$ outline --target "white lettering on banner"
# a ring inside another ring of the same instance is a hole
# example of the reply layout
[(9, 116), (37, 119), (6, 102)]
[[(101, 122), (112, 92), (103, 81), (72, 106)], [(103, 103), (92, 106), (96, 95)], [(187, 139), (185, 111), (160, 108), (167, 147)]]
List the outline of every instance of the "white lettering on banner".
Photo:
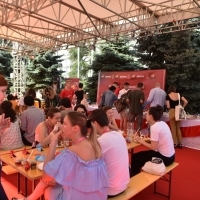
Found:
[(121, 76), (118, 78), (127, 78), (127, 76)]
[(144, 78), (146, 76), (142, 75), (137, 75), (137, 78)]
[(105, 76), (105, 78), (111, 78), (111, 76)]

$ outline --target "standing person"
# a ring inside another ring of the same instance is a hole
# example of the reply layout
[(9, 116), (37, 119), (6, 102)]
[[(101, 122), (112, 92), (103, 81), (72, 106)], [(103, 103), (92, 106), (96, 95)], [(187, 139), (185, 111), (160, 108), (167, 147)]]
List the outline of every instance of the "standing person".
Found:
[(0, 149), (3, 150), (9, 150), (23, 147), (24, 145), (22, 141), (22, 139), (19, 124), (19, 120), (17, 116), (15, 111), (12, 108), (12, 103), (9, 101), (5, 101), (1, 103), (1, 109), (3, 113), (4, 113), (6, 118), (10, 118), (11, 124), (10, 122), (10, 127), (5, 130), (1, 132), (0, 137), (1, 144)]
[(158, 105), (158, 106), (154, 107), (150, 107), (150, 108), (146, 115), (146, 119), (150, 126), (151, 135), (150, 136), (151, 143), (149, 144), (143, 140), (141, 140), (139, 136), (136, 136), (135, 138), (137, 142), (152, 150), (143, 151), (136, 153), (135, 152), (132, 156), (131, 173), (133, 176), (139, 173), (141, 169), (147, 161), (151, 161), (153, 157), (157, 157), (162, 159), (166, 167), (170, 165), (174, 162), (175, 158), (175, 152), (172, 139), (171, 132), (168, 125), (164, 122), (160, 121), (163, 113), (163, 111), (162, 107)]
[(80, 104), (83, 99), (84, 96), (83, 83), (79, 83), (78, 85), (78, 89), (77, 92), (76, 90), (74, 94), (76, 99), (76, 105)]
[(145, 98), (144, 96), (144, 92), (142, 90), (144, 86), (143, 87), (143, 83), (138, 83), (136, 89), (129, 92), (127, 102), (129, 103), (129, 107), (128, 120), (130, 122), (134, 122), (136, 118), (136, 125), (135, 130), (141, 130), (142, 126), (143, 114), (143, 106), (142, 106), (144, 102)]
[(154, 106), (158, 105), (162, 106), (163, 109), (166, 101), (166, 92), (162, 89), (160, 87), (160, 83), (156, 83), (155, 86), (155, 88), (151, 89), (146, 103), (145, 104), (146, 107), (149, 103), (150, 105), (150, 107), (154, 107)]
[[(6, 93), (8, 85), (6, 80), (1, 74), (0, 76), (0, 105), (3, 102), (6, 97)], [(1, 113), (0, 120), (0, 134), (10, 126), (10, 118), (5, 118), (5, 114), (1, 112), (0, 113)], [(0, 194), (1, 200), (8, 200), (8, 199), (2, 185), (1, 180), (0, 183)], [(1, 179), (2, 163), (0, 159), (0, 179)]]
[(45, 117), (44, 112), (42, 109), (34, 107), (34, 100), (33, 96), (25, 96), (24, 99), (24, 103), (27, 107), (27, 110), (23, 111), (21, 114), (20, 118), (21, 122), (21, 127), (20, 125), (21, 130), (23, 143), (28, 146), (32, 146), (32, 144), (35, 140), (35, 130), (38, 125), (45, 120)]
[[(94, 124), (87, 120), (86, 116), (84, 114), (76, 112), (69, 112), (65, 118), (63, 126), (61, 130), (55, 133), (51, 134), (51, 142), (49, 148), (49, 150), (44, 163), (44, 169), (42, 179), (36, 187), (33, 193), (25, 199), (28, 200), (34, 200), (39, 198), (44, 193), (45, 199), (52, 200), (107, 200), (107, 189), (108, 183), (106, 166), (102, 157), (102, 154), (100, 146), (97, 140), (96, 130), (95, 129)], [(55, 157), (56, 148), (60, 135), (64, 140), (70, 138), (74, 144), (65, 150)], [(88, 128), (92, 128), (89, 137), (87, 139), (87, 132)], [(13, 200), (17, 200), (17, 198), (13, 198)]]
[(118, 96), (120, 90), (119, 83), (115, 82), (112, 84), (116, 89), (114, 92), (115, 95)]
[[(178, 96), (179, 93), (176, 93), (176, 87), (171, 85), (168, 89), (168, 95), (166, 97), (166, 101), (167, 109), (169, 109), (169, 117), (171, 130), (174, 143), (174, 147), (177, 147), (182, 148), (182, 136), (180, 128), (180, 125), (181, 121), (176, 121), (175, 118), (175, 105), (176, 107), (179, 103)], [(183, 102), (183, 109), (188, 103), (188, 102), (184, 97), (180, 95), (180, 100), (184, 101)]]
[(105, 162), (107, 168), (108, 174), (108, 197), (113, 197), (118, 195), (122, 193), (126, 189), (130, 179), (129, 176), (129, 169), (127, 145), (124, 138), (121, 133), (111, 130), (110, 129), (108, 125), (109, 124), (107, 116), (105, 112), (101, 109), (95, 109), (97, 110), (93, 110), (91, 114), (89, 115), (89, 119), (93, 122), (98, 134), (101, 135), (98, 139), (99, 142), (101, 146), (103, 154), (103, 158)]
[(108, 89), (110, 90), (106, 90), (103, 94), (100, 102), (99, 104), (99, 108), (100, 107), (108, 106), (113, 107), (113, 103), (119, 99), (117, 97), (114, 93), (114, 91), (117, 89), (113, 86), (112, 86)]
[[(128, 114), (127, 109), (123, 109), (125, 110), (122, 110), (122, 112), (120, 112), (121, 119), (120, 122), (120, 130), (122, 130), (126, 131), (127, 129), (127, 120)], [(123, 89), (119, 91), (118, 98), (119, 99), (120, 99), (122, 95), (127, 93), (130, 89), (129, 88), (129, 83), (127, 82), (125, 82), (123, 86), (124, 87)]]
[(74, 90), (71, 88), (72, 84), (71, 80), (66, 80), (65, 83), (66, 83), (65, 88), (61, 91), (60, 96), (61, 100), (63, 98), (69, 98), (71, 102), (72, 102), (74, 94)]

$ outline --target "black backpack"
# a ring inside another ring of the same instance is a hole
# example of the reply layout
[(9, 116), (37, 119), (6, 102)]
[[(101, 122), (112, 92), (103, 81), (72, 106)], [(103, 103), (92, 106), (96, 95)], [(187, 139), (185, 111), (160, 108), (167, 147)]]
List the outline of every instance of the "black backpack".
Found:
[(131, 90), (130, 90), (125, 93), (126, 94), (121, 95), (121, 98), (114, 102), (114, 104), (116, 108), (116, 109), (118, 112), (119, 113), (120, 113), (125, 109), (128, 107), (128, 103), (125, 101), (128, 99), (128, 95)]

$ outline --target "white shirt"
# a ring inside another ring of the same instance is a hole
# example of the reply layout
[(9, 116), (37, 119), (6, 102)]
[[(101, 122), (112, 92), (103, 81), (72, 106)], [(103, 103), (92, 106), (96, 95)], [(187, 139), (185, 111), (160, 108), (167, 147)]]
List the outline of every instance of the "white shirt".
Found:
[(162, 121), (158, 121), (160, 122), (157, 122), (150, 127), (151, 136), (151, 140), (154, 141), (158, 141), (158, 146), (157, 151), (163, 155), (163, 156), (170, 157), (175, 153), (174, 146), (174, 145), (171, 132), (168, 125), (164, 122)]
[(98, 140), (101, 146), (103, 154), (103, 157), (107, 168), (108, 174), (108, 180), (109, 184), (108, 189), (108, 195), (114, 195), (118, 194), (122, 192), (126, 189), (130, 179), (129, 176), (129, 167), (128, 154), (127, 145), (121, 133), (115, 131), (111, 131), (103, 134)]
[(118, 99), (120, 99), (123, 94), (127, 93), (128, 90), (131, 90), (129, 89), (127, 90), (123, 89), (121, 90), (120, 90), (118, 95)]

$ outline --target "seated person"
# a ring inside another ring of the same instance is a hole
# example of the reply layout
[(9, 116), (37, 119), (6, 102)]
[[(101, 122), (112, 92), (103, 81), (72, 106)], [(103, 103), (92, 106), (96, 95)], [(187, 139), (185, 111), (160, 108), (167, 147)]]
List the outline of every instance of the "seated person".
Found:
[(71, 102), (69, 98), (62, 98), (60, 102), (61, 117), (61, 123), (63, 123), (63, 121), (66, 115), (71, 111), (73, 111), (71, 106)]
[(5, 118), (11, 117), (10, 118), (10, 122), (11, 120), (10, 127), (4, 130), (0, 135), (0, 139), (1, 143), (0, 148), (2, 150), (9, 150), (23, 147), (24, 145), (22, 141), (20, 129), (19, 124), (19, 120), (15, 112), (12, 108), (12, 103), (9, 101), (5, 101), (1, 103), (1, 109), (4, 114), (5, 114)]
[(88, 115), (87, 110), (85, 106), (81, 104), (78, 104), (80, 105), (76, 105), (74, 108), (74, 112), (75, 111), (85, 114), (87, 117)]
[(21, 113), (20, 119), (21, 123), (20, 129), (21, 128), (22, 139), (24, 144), (28, 146), (32, 146), (32, 145), (35, 140), (35, 130), (38, 125), (42, 122), (44, 122), (45, 118), (44, 111), (41, 109), (34, 106), (34, 97), (32, 96), (25, 96), (24, 99), (24, 103), (27, 107), (27, 109)]
[(101, 109), (95, 109), (97, 110), (93, 110), (89, 116), (89, 119), (94, 123), (97, 133), (101, 135), (98, 139), (98, 140), (101, 146), (102, 151), (104, 160), (107, 168), (108, 174), (108, 197), (113, 197), (118, 195), (122, 193), (126, 189), (130, 179), (129, 177), (129, 173), (128, 154), (127, 145), (125, 140), (121, 133), (111, 130), (108, 125), (109, 124), (108, 119), (105, 112)]
[[(42, 179), (36, 187), (33, 193), (25, 199), (28, 200), (33, 200), (38, 199), (44, 192), (45, 199), (52, 200), (107, 200), (107, 189), (108, 185), (107, 174), (106, 166), (102, 158), (102, 154), (100, 146), (98, 142), (94, 125), (91, 121), (87, 121), (87, 119), (84, 114), (72, 111), (68, 113), (64, 120), (62, 130), (50, 135), (50, 139), (51, 141), (46, 159), (44, 163), (44, 169)], [(64, 140), (68, 138), (72, 140), (74, 144), (64, 151), (55, 157), (56, 146), (60, 135)], [(86, 137), (88, 128), (91, 128), (91, 130), (89, 138)], [(13, 198), (13, 200), (17, 200), (17, 198)]]
[(142, 144), (152, 150), (138, 152), (133, 154), (132, 157), (131, 173), (133, 176), (139, 173), (141, 169), (147, 161), (151, 161), (153, 157), (157, 157), (162, 159), (165, 165), (166, 166), (170, 165), (174, 162), (175, 158), (175, 153), (173, 141), (171, 132), (168, 125), (163, 121), (160, 121), (163, 113), (163, 111), (162, 107), (158, 105), (158, 106), (154, 107), (150, 107), (150, 108), (146, 115), (146, 119), (147, 121), (150, 125), (150, 130), (151, 134), (150, 138), (151, 142), (150, 144), (146, 142), (143, 140), (141, 140), (139, 136), (134, 137), (138, 143)]
[(54, 89), (50, 86), (49, 86), (45, 88), (44, 91), (44, 95), (46, 96), (45, 101), (45, 109), (48, 109), (54, 107), (59, 107), (60, 105), (60, 96), (55, 93)]
[(113, 130), (118, 131), (119, 129), (113, 116), (113, 112), (111, 107), (110, 106), (106, 106), (104, 107), (103, 108), (104, 112), (105, 111), (108, 118), (109, 124), (108, 123), (109, 128)]
[(54, 126), (56, 130), (61, 124), (60, 125), (61, 117), (61, 113), (59, 109), (57, 108), (50, 108), (48, 112), (46, 117), (47, 119), (43, 122), (42, 122), (36, 127), (35, 134), (35, 141), (39, 142), (42, 146), (43, 147), (47, 147), (49, 145), (51, 137), (50, 134), (54, 129)]

